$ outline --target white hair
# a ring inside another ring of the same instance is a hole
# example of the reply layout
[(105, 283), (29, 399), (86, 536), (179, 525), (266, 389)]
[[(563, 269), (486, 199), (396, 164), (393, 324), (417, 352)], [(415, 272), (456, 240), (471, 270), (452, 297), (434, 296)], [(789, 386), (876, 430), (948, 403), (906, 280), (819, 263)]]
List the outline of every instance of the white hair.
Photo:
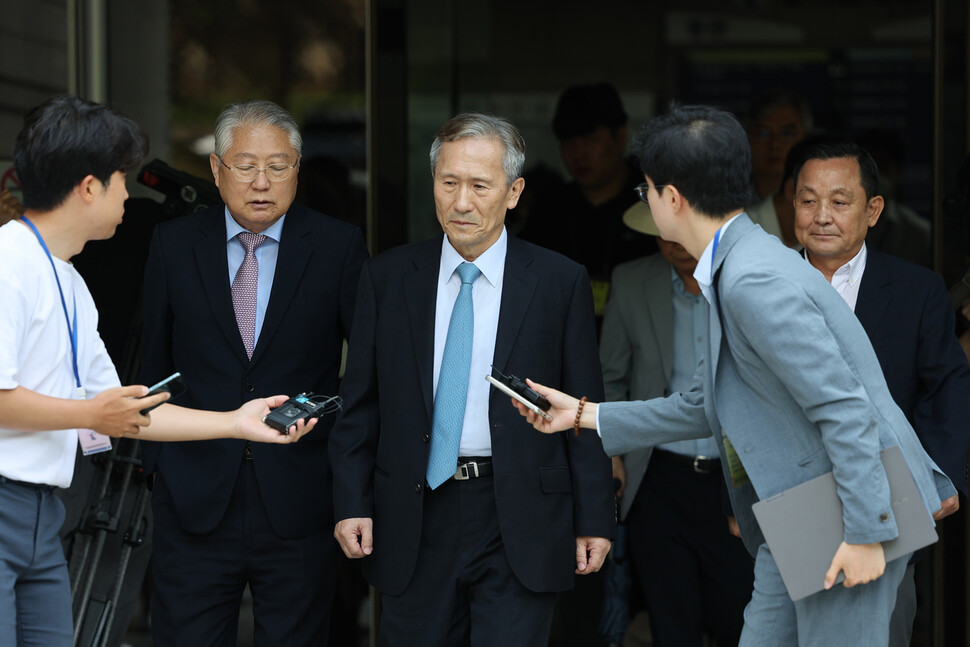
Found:
[(214, 137), (215, 141), (215, 153), (221, 157), (231, 148), (233, 141), (233, 132), (235, 128), (242, 125), (259, 126), (272, 126), (287, 132), (291, 146), (296, 150), (298, 157), (302, 152), (302, 138), (296, 121), (288, 111), (273, 102), (264, 100), (250, 100), (231, 104), (225, 108), (216, 120)]

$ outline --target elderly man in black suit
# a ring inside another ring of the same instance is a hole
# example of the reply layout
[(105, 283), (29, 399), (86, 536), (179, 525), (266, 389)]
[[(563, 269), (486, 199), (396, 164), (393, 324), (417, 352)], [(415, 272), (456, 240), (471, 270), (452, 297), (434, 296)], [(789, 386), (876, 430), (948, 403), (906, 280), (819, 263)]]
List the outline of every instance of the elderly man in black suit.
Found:
[(485, 376), (496, 371), (546, 380), (600, 398), (604, 390), (597, 353), (591, 290), (584, 268), (560, 255), (509, 236), (504, 227), (505, 211), (515, 206), (523, 188), (524, 141), (513, 125), (502, 119), (473, 113), (454, 117), (439, 130), (431, 150), (435, 206), (444, 236), (389, 251), (366, 265), (362, 274), (344, 384), (344, 409), (330, 438), (338, 540), (348, 557), (363, 557), (365, 577), (383, 593), (380, 645), (546, 645), (556, 592), (572, 588), (575, 574), (591, 573), (601, 566), (615, 527), (610, 462), (595, 434), (547, 436), (534, 433), (509, 404), (509, 397), (490, 387)]
[[(178, 369), (188, 387), (182, 401), (188, 406), (216, 410), (231, 409), (257, 395), (309, 392), (329, 395), (337, 393), (343, 340), (349, 334), (359, 275), (367, 254), (360, 229), (294, 204), (302, 142), (296, 122), (286, 110), (268, 101), (250, 101), (229, 105), (218, 117), (210, 168), (225, 204), (161, 224), (152, 239), (145, 275), (144, 331), (141, 375), (148, 384)], [(330, 534), (333, 515), (327, 442), (333, 417), (323, 419), (298, 446), (264, 446), (233, 439), (145, 447), (145, 470), (154, 473), (154, 571), (153, 634), (156, 645), (235, 645), (240, 598), (248, 583), (253, 594), (256, 645), (326, 645), (338, 550)]]
[[(808, 261), (822, 273), (854, 311), (873, 345), (892, 397), (912, 425), (928, 455), (941, 467), (957, 489), (966, 496), (966, 458), (970, 434), (970, 368), (955, 336), (954, 312), (942, 278), (928, 269), (878, 251), (866, 245), (866, 235), (880, 217), (884, 202), (877, 189), (879, 174), (875, 161), (864, 148), (849, 142), (823, 140), (810, 145), (800, 152), (794, 168), (795, 190), (795, 233)], [(909, 645), (916, 605), (913, 563), (909, 565), (900, 586), (890, 628), (890, 646)], [(938, 520), (954, 512), (959, 508), (958, 494), (945, 499), (941, 510), (934, 515)]]

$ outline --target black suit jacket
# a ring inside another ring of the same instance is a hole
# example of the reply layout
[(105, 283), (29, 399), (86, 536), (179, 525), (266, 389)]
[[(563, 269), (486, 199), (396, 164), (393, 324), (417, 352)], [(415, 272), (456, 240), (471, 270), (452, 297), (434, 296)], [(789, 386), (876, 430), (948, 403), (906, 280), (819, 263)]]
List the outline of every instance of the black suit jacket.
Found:
[(970, 434), (970, 368), (954, 334), (954, 312), (942, 278), (928, 269), (878, 251), (870, 245), (855, 310), (872, 343), (893, 398), (913, 426), (925, 450), (962, 493), (967, 495), (966, 458)]
[[(181, 371), (188, 391), (175, 403), (188, 407), (219, 411), (233, 410), (251, 398), (308, 391), (328, 395), (338, 393), (343, 338), (349, 333), (360, 270), (368, 255), (359, 229), (295, 204), (286, 213), (270, 300), (251, 362), (247, 358), (234, 315), (228, 271), (225, 218), (221, 205), (158, 225), (153, 237), (145, 273), (141, 382), (151, 384), (175, 371)], [(326, 445), (334, 417), (326, 417), (296, 445), (253, 445), (254, 464), (261, 494), (274, 530), (283, 537), (294, 539), (332, 526), (331, 479)], [(211, 440), (179, 443), (146, 443), (144, 454), (146, 472), (158, 471), (170, 493), (179, 523), (186, 530), (198, 533), (212, 531), (225, 514), (246, 444), (241, 440)]]
[[(377, 589), (393, 595), (403, 592), (412, 577), (418, 554), (433, 405), (433, 362), (436, 295), (442, 237), (394, 249), (364, 265), (342, 394), (345, 404), (330, 440), (336, 519), (367, 517), (374, 518), (374, 552), (364, 560), (364, 573)], [(596, 433), (544, 435), (534, 430), (511, 405), (508, 397), (493, 389), (489, 401), (495, 496), (504, 546), (514, 573), (527, 588), (536, 591), (560, 591), (573, 586), (576, 536), (613, 537), (615, 520), (610, 464)], [(604, 394), (597, 350), (590, 285), (585, 269), (564, 257), (510, 236), (493, 362), (495, 368), (598, 401)]]

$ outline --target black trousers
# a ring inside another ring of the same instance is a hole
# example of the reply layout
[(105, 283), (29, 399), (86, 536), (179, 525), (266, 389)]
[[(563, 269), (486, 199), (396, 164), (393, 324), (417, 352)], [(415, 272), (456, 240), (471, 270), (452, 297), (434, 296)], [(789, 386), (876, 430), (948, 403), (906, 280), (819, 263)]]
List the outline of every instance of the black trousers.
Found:
[(548, 641), (555, 597), (554, 593), (536, 593), (525, 588), (512, 571), (504, 550), (495, 504), (493, 478), (489, 476), (465, 481), (448, 480), (435, 491), (426, 488), (421, 543), (414, 575), (405, 591), (399, 596), (382, 595), (382, 613), (378, 644), (382, 647), (544, 647)]
[(152, 500), (155, 523), (153, 541), (153, 576), (155, 587), (151, 612), (153, 641), (156, 647), (235, 647), (241, 598), (247, 583), (252, 593), (255, 625), (254, 644), (258, 647), (305, 647), (326, 645), (337, 565), (337, 546), (330, 529), (299, 539), (282, 539), (272, 530), (258, 487), (252, 461), (243, 461), (227, 514), (215, 530), (205, 534), (188, 533), (179, 527), (163, 477), (156, 477)]
[(743, 610), (750, 598), (753, 585), (753, 560), (739, 539), (729, 534), (722, 499), (723, 477), (720, 468), (702, 475), (662, 451), (655, 451), (626, 520), (632, 560), (643, 589), (655, 647), (683, 646), (700, 647), (705, 633), (716, 639), (718, 647), (737, 645), (743, 624)]

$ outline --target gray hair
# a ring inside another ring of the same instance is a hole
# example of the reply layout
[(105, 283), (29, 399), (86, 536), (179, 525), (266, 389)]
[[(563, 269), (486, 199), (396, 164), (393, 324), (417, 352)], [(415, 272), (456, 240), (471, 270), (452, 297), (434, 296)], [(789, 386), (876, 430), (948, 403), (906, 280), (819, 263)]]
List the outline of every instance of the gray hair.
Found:
[(462, 113), (449, 120), (438, 130), (430, 150), (430, 163), (432, 175), (434, 174), (442, 145), (447, 142), (452, 142), (466, 138), (497, 139), (504, 147), (503, 166), (508, 187), (521, 176), (525, 160), (525, 142), (519, 130), (508, 120), (491, 115), (476, 113)]
[(302, 138), (297, 123), (291, 114), (283, 108), (273, 102), (264, 100), (250, 100), (230, 104), (221, 112), (216, 121), (215, 130), (215, 153), (221, 157), (231, 148), (233, 141), (233, 132), (235, 128), (242, 125), (255, 126), (272, 126), (285, 131), (288, 135), (291, 146), (295, 149), (298, 155), (302, 155)]

